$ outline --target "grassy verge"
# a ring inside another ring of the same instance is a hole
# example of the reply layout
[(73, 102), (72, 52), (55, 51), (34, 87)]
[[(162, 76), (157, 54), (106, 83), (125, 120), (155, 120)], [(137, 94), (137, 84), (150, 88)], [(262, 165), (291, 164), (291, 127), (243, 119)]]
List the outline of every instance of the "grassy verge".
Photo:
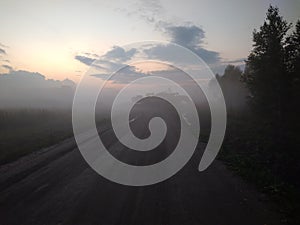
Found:
[[(296, 171), (299, 165), (297, 154), (293, 154), (298, 150), (296, 141), (293, 141), (286, 149), (276, 150), (275, 141), (270, 137), (262, 135), (269, 131), (268, 125), (257, 121), (252, 118), (244, 119), (235, 119), (229, 118), (228, 123), (227, 134), (221, 151), (219, 157), (229, 168), (246, 180), (256, 185), (260, 191), (266, 194), (271, 201), (277, 203), (278, 207), (278, 211), (282, 216), (282, 224), (300, 224), (300, 218), (299, 214), (300, 208), (300, 191), (297, 185), (298, 183)], [(295, 152), (288, 148), (296, 148)]]
[(24, 110), (0, 110), (0, 164), (8, 163), (22, 156), (40, 149), (54, 144), (67, 138), (72, 136), (71, 111), (45, 110), (34, 110), (32, 109), (28, 110), (22, 109)]

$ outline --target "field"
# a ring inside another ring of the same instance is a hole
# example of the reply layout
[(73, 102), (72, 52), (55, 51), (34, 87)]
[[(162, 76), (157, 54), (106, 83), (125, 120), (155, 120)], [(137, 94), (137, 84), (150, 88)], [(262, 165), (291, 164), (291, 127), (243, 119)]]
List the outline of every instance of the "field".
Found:
[(57, 143), (67, 138), (72, 136), (71, 111), (65, 110), (50, 110), (28, 109), (13, 109), (9, 110), (0, 110), (0, 165), (14, 160), (22, 156), (40, 149)]

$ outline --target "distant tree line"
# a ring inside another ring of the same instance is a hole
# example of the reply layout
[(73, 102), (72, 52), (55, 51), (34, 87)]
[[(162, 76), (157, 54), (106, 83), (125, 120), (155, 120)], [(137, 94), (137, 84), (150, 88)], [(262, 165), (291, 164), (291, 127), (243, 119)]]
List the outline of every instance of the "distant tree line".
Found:
[(216, 78), (222, 90), (223, 95), (225, 100), (227, 111), (228, 116), (232, 117), (239, 118), (245, 117), (247, 112), (245, 111), (247, 110), (246, 97), (248, 96), (249, 90), (247, 89), (245, 84), (241, 82), (242, 75), (243, 71), (237, 66), (232, 65), (228, 65), (225, 69), (223, 75), (216, 74)]

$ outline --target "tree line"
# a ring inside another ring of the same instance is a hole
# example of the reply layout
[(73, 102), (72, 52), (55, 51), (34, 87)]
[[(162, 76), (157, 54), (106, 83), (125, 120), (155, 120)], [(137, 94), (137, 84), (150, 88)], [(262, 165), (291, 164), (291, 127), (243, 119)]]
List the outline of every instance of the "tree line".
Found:
[[(300, 195), (299, 191), (300, 183), (299, 177), (300, 169), (300, 143), (299, 139), (300, 119), (300, 19), (294, 25), (286, 21), (281, 15), (277, 7), (270, 6), (266, 14), (266, 18), (262, 25), (253, 31), (253, 47), (245, 62), (245, 67), (244, 71), (232, 65), (227, 66), (223, 76), (217, 76), (224, 95), (229, 116), (228, 121), (228, 131), (221, 157), (240, 173), (255, 183), (264, 190), (277, 198), (281, 204), (285, 206), (290, 217), (300, 221), (297, 211), (300, 209), (299, 205)], [(243, 111), (237, 111), (239, 116), (232, 119), (234, 101), (242, 96), (246, 96), (246, 106)], [(247, 114), (246, 120), (241, 114)]]

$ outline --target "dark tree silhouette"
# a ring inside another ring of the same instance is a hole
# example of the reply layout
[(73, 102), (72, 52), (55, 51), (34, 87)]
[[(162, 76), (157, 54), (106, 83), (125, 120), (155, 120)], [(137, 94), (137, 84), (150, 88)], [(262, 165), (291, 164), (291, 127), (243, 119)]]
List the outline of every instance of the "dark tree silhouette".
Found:
[(291, 24), (287, 23), (280, 15), (277, 7), (270, 6), (268, 10), (266, 19), (264, 23), (258, 31), (254, 30), (253, 35), (253, 48), (246, 62), (246, 67), (243, 76), (245, 82), (250, 91), (250, 102), (255, 114), (255, 120), (259, 121), (259, 125), (255, 129), (259, 130), (259, 135), (257, 138), (257, 149), (261, 149), (258, 154), (268, 169), (269, 167), (275, 176), (279, 176), (285, 181), (299, 185), (297, 177), (300, 170), (299, 161), (299, 143), (298, 139), (299, 135), (299, 106), (300, 90), (299, 92), (300, 44), (300, 22), (297, 23), (295, 31), (290, 35), (286, 34), (291, 27)]
[(296, 24), (295, 30), (293, 32), (287, 39), (286, 44), (286, 65), (287, 69), (290, 74), (292, 81), (293, 105), (294, 106), (291, 110), (296, 112), (297, 114), (300, 113), (300, 107), (298, 103), (300, 98), (300, 19)]
[[(277, 7), (270, 6), (267, 12), (266, 19), (261, 27), (253, 32), (253, 48), (246, 62), (246, 66), (242, 78), (249, 90), (249, 101), (251, 109), (248, 117), (243, 120), (237, 117), (232, 118), (228, 117), (227, 135), (225, 141), (222, 157), (236, 168), (238, 172), (258, 185), (279, 203), (286, 215), (287, 224), (299, 224), (300, 218), (299, 214), (300, 210), (300, 182), (299, 178), (300, 168), (300, 116), (300, 103), (300, 21), (297, 22), (295, 29), (292, 33), (288, 34), (291, 24), (287, 23), (280, 15)], [(223, 76), (217, 76), (226, 98), (226, 82), (235, 78), (225, 74), (234, 74), (234, 68), (230, 65)]]
[(248, 57), (244, 75), (244, 79), (251, 93), (250, 98), (250, 102), (254, 105), (254, 109), (268, 117), (272, 117), (281, 122), (286, 111), (286, 105), (288, 101), (288, 95), (290, 87), (290, 79), (286, 70), (285, 63), (285, 52), (284, 47), (286, 34), (291, 25), (286, 22), (279, 14), (279, 11), (277, 7), (270, 6), (268, 10), (266, 19), (264, 23), (260, 28), (259, 31), (254, 30), (253, 35), (253, 49)]
[(293, 32), (287, 39), (286, 44), (287, 42), (286, 51), (287, 53), (286, 58), (287, 58), (286, 62), (288, 71), (294, 75), (292, 77), (294, 81), (298, 81), (300, 78), (300, 73), (299, 75), (300, 69), (300, 20), (298, 20), (296, 24), (295, 30)]

